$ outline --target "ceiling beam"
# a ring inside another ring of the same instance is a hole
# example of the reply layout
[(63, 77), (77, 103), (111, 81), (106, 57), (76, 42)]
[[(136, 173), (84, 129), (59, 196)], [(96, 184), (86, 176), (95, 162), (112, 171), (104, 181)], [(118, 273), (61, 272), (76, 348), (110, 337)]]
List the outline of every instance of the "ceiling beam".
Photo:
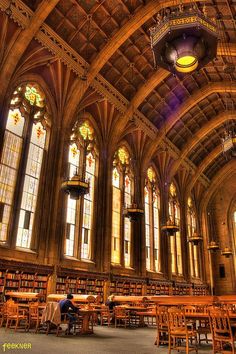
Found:
[(161, 142), (164, 137), (183, 116), (197, 104), (205, 98), (213, 93), (217, 93), (236, 92), (236, 83), (228, 82), (219, 82), (215, 83), (210, 83), (204, 87), (200, 89), (194, 94), (190, 97), (180, 106), (178, 110), (172, 113), (165, 122), (159, 131), (155, 140), (150, 142), (145, 153), (144, 160), (144, 165), (146, 166), (156, 151)]
[[(129, 120), (133, 115), (135, 111), (151, 92), (165, 79), (172, 74), (163, 69), (158, 69), (149, 79), (137, 92), (131, 101), (127, 110), (120, 121), (120, 125), (121, 125), (120, 129), (124, 129), (124, 128)], [(222, 45), (222, 42), (218, 47), (217, 52), (217, 56), (221, 56), (228, 55), (230, 51), (231, 56), (236, 56), (236, 44), (232, 43), (231, 45), (227, 44), (227, 46)]]
[(229, 120), (236, 120), (236, 111), (234, 110), (231, 112), (226, 112), (220, 113), (214, 118), (207, 122), (200, 130), (196, 132), (192, 138), (188, 141), (181, 152), (181, 154), (179, 158), (173, 163), (170, 173), (170, 179), (171, 181), (173, 177), (184, 160), (190, 153), (199, 142), (213, 130), (225, 122)]
[(191, 191), (198, 179), (204, 171), (212, 162), (214, 160), (221, 154), (223, 153), (223, 150), (222, 145), (219, 145), (208, 155), (207, 156), (200, 164), (189, 184), (187, 188), (187, 195), (190, 195)]
[[(164, 8), (174, 6), (176, 6), (176, 1), (174, 0), (165, 1), (165, 2), (158, 0), (152, 0), (144, 6), (117, 32), (115, 34), (93, 60), (86, 76), (87, 78), (85, 82), (80, 79), (75, 80), (74, 84), (72, 87), (67, 109), (68, 115), (73, 116), (76, 110), (76, 108), (90, 84), (95, 78), (105, 64), (112, 56), (123, 43), (137, 30), (154, 15)], [(182, 0), (182, 4), (190, 4), (198, 0)], [(205, 0), (200, 0), (200, 2), (205, 2)]]
[(206, 191), (203, 198), (202, 199), (200, 207), (201, 211), (206, 209), (210, 199), (215, 192), (222, 184), (225, 180), (236, 174), (236, 160), (232, 159), (214, 176), (214, 177), (209, 187)]

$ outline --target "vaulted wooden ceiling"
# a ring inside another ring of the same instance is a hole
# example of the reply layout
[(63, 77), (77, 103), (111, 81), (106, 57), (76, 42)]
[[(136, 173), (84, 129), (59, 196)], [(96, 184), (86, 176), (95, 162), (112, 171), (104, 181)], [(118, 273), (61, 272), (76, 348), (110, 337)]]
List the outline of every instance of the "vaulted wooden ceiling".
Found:
[[(194, 2), (185, 0), (180, 1), (136, 0), (60, 0), (54, 2), (46, 18), (41, 20), (55, 33), (76, 53), (84, 60), (80, 72), (71, 83), (72, 90), (67, 101), (69, 105), (71, 115), (75, 113), (79, 106), (91, 93), (92, 84), (98, 76), (103, 78), (123, 97), (126, 107), (117, 126), (124, 131), (123, 136), (130, 131), (126, 128), (132, 126), (133, 118), (139, 111), (139, 116), (143, 118), (156, 137), (146, 137), (143, 144), (145, 145), (144, 160), (154, 156), (161, 142), (168, 144), (175, 150), (179, 152), (179, 157), (174, 166), (178, 168), (184, 159), (188, 159), (207, 179), (211, 180), (230, 161), (222, 152), (221, 142), (225, 128), (231, 127), (235, 128), (236, 92), (236, 70), (229, 74), (225, 72), (224, 68), (228, 61), (236, 66), (236, 0), (219, 0), (195, 1), (200, 10), (205, 2), (207, 12), (209, 17), (216, 18), (219, 34), (219, 40), (217, 58), (201, 70), (180, 78), (173, 75), (159, 68), (154, 69), (153, 56), (150, 45), (149, 28), (154, 25), (157, 12), (169, 6), (176, 6), (180, 3), (184, 4)], [(24, 0), (25, 4), (34, 12), (43, 4), (47, 7), (46, 1), (38, 1)], [(0, 0), (6, 8), (8, 0)], [(48, 62), (53, 63), (53, 56), (49, 56)], [(33, 43), (28, 46), (33, 50)], [(43, 50), (39, 55), (44, 56)], [(18, 0), (14, 3), (22, 3)]]

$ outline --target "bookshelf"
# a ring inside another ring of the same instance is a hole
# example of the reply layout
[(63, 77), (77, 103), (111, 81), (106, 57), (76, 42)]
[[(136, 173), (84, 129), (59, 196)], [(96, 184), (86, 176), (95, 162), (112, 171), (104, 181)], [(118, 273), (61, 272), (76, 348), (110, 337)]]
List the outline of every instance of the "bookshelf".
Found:
[(150, 280), (147, 285), (147, 296), (162, 295), (169, 295), (170, 293), (170, 285), (169, 283), (154, 281)]
[(190, 284), (180, 283), (175, 282), (173, 285), (172, 290), (172, 295), (191, 295), (192, 291), (192, 286)]
[(200, 284), (200, 285), (193, 284), (193, 286), (192, 291), (193, 295), (200, 296), (205, 295), (209, 295), (209, 293), (208, 286), (204, 284)]
[(118, 295), (137, 296), (142, 296), (143, 294), (143, 282), (137, 281), (139, 280), (119, 279), (113, 279), (110, 283), (110, 294)]
[(60, 274), (57, 276), (56, 287), (56, 293), (59, 294), (67, 293), (80, 294), (96, 295), (100, 295), (101, 299), (101, 301), (103, 301), (104, 295), (104, 291), (105, 279), (96, 277), (91, 275), (90, 276), (86, 275), (66, 275)]
[(40, 293), (46, 297), (47, 293), (48, 281), (50, 274), (52, 274), (52, 268), (47, 267), (39, 269), (36, 265), (20, 263), (9, 262), (5, 262), (0, 263), (0, 294), (5, 293), (5, 291), (16, 292), (29, 292)]
[(0, 293), (2, 293), (4, 289), (5, 281), (4, 273), (1, 271), (0, 272)]

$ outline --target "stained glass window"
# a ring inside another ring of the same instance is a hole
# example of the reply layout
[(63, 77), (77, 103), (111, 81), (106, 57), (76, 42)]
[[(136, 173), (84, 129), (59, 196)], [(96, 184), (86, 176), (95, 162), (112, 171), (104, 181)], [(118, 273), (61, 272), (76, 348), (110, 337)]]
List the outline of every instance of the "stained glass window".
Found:
[[(39, 89), (37, 85), (28, 84), (17, 88), (14, 92), (11, 101), (11, 107), (18, 107), (9, 109), (4, 136), (0, 168), (0, 242), (6, 242), (10, 231), (10, 225), (14, 229), (15, 226), (17, 230), (16, 246), (27, 248), (31, 247), (32, 234), (34, 222), (34, 217), (36, 209), (42, 163), (46, 139), (46, 130), (42, 124), (45, 120), (42, 114), (41, 120), (35, 121), (35, 116), (39, 111), (45, 112), (45, 107), (43, 111), (41, 107), (45, 105), (43, 98), (43, 94), (39, 93)], [(20, 199), (16, 200), (16, 204), (20, 205), (20, 209), (12, 219), (11, 217), (13, 210), (13, 201), (15, 196), (17, 179), (20, 179), (19, 185), (23, 185), (22, 192), (17, 194)], [(26, 110), (28, 100), (34, 108), (32, 111)], [(25, 138), (26, 135), (30, 137), (28, 142)], [(24, 150), (24, 156), (21, 155)], [(27, 164), (23, 165), (25, 160)]]
[[(193, 244), (192, 242), (189, 242), (189, 255), (190, 269), (190, 273), (192, 277), (199, 277), (199, 263), (198, 250), (198, 246)], [(193, 207), (192, 199), (189, 196), (188, 200), (187, 217), (187, 224), (188, 238), (192, 237), (193, 235), (196, 231), (196, 218)]]
[[(66, 225), (66, 241), (65, 248), (66, 246), (65, 254), (69, 256), (73, 256), (74, 254), (75, 233), (76, 227), (76, 200), (72, 199), (68, 195), (67, 200), (67, 204)], [(76, 172), (79, 167), (80, 155), (80, 151), (75, 143), (71, 143), (69, 147), (69, 154), (68, 158), (69, 164), (69, 177), (71, 178)]]
[(84, 200), (83, 221), (82, 231), (81, 254), (81, 258), (84, 259), (91, 259), (91, 236), (92, 220), (93, 214), (94, 192), (95, 169), (95, 160), (92, 154), (93, 153), (89, 153), (86, 158), (86, 178), (89, 182), (89, 193), (84, 196)]
[(70, 178), (77, 174), (82, 178), (84, 178), (89, 184), (89, 192), (83, 196), (81, 196), (79, 200), (74, 200), (67, 196), (67, 210), (65, 236), (65, 254), (68, 256), (72, 256), (87, 261), (92, 259), (92, 254), (91, 250), (92, 244), (92, 230), (93, 224), (94, 202), (95, 177), (96, 165), (96, 159), (93, 154), (94, 152), (93, 148), (88, 150), (89, 145), (94, 138), (93, 134), (93, 130), (88, 121), (76, 124), (71, 137), (71, 142), (68, 155), (69, 169), (69, 176)]
[(146, 186), (144, 191), (145, 201), (145, 225), (146, 251), (146, 266), (147, 270), (151, 270), (151, 248), (150, 229), (150, 205), (149, 196), (149, 192), (147, 187)]
[(36, 207), (40, 175), (42, 164), (45, 143), (46, 131), (43, 127), (43, 125), (40, 122), (33, 124), (30, 142), (25, 176), (24, 178), (23, 191), (21, 203), (20, 213), (17, 236), (17, 240), (16, 245), (21, 247), (30, 248), (32, 233), (33, 224)]
[(119, 174), (116, 168), (114, 168), (113, 171), (113, 176), (112, 180), (113, 184), (113, 192), (112, 197), (113, 195), (112, 201), (113, 199), (112, 206), (112, 240), (111, 255), (111, 259), (112, 263), (120, 264), (120, 238), (121, 206), (121, 192), (118, 184), (119, 180)]
[(24, 118), (18, 109), (13, 110), (9, 110), (8, 118), (7, 119), (6, 130), (4, 136), (3, 149), (1, 158), (0, 171), (0, 199), (1, 207), (0, 232), (0, 242), (7, 242), (8, 231), (9, 227), (10, 215), (12, 208), (13, 199), (17, 177), (22, 148), (23, 140), (23, 130), (25, 122)]
[(43, 99), (42, 95), (39, 91), (38, 87), (37, 87), (33, 85), (28, 85), (26, 86), (25, 95), (26, 99), (29, 101), (31, 105), (35, 105), (41, 107), (43, 104)]
[(145, 227), (146, 249), (146, 269), (151, 271), (160, 272), (160, 230), (159, 219), (160, 217), (159, 212), (160, 208), (159, 199), (158, 189), (156, 183), (156, 173), (151, 166), (147, 171), (147, 176), (146, 185), (144, 189), (145, 211)]
[(115, 264), (120, 264), (128, 268), (131, 267), (131, 245), (132, 247), (131, 232), (132, 232), (131, 227), (130, 220), (123, 216), (122, 209), (131, 207), (132, 201), (132, 181), (130, 177), (127, 172), (129, 165), (129, 153), (125, 147), (120, 147), (117, 151), (113, 162), (114, 166), (112, 176), (112, 227), (111, 250), (111, 262)]
[(89, 124), (89, 123), (85, 121), (79, 128), (79, 131), (84, 140), (86, 139), (91, 140), (93, 140), (93, 130)]
[(159, 196), (154, 190), (153, 195), (153, 224), (154, 244), (154, 267), (156, 272), (160, 271), (160, 254), (159, 256), (160, 248), (160, 230), (159, 217), (160, 219), (159, 212), (160, 208), (159, 201)]
[[(182, 275), (183, 271), (182, 266), (182, 252), (181, 239), (181, 235), (180, 231), (177, 231), (174, 236), (170, 236), (170, 241), (171, 261), (171, 265), (172, 273), (178, 274)], [(178, 226), (180, 226), (180, 210), (179, 203), (177, 197), (175, 184), (171, 183), (169, 191), (169, 216), (170, 220), (176, 224)]]
[(127, 151), (124, 147), (122, 147), (118, 149), (118, 157), (121, 163), (121, 164), (125, 165), (123, 164), (128, 164), (129, 155)]
[[(125, 263), (125, 267), (130, 267), (131, 265), (131, 258), (130, 260), (131, 254), (131, 230), (130, 219), (129, 221), (126, 217), (124, 220), (124, 254), (125, 260), (124, 258)], [(126, 175), (125, 178), (125, 205), (128, 206), (131, 204), (131, 181), (128, 175)]]

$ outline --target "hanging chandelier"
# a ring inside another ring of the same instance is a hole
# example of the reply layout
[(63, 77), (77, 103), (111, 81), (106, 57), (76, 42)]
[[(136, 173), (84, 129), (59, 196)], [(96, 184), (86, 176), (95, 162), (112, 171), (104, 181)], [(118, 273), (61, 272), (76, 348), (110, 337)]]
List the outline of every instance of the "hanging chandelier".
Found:
[(128, 218), (131, 220), (129, 221), (136, 221), (144, 214), (144, 210), (143, 209), (138, 207), (137, 204), (133, 203), (134, 204), (128, 205), (123, 209), (123, 215)]
[(232, 251), (229, 247), (225, 247), (222, 251), (222, 255), (226, 257), (227, 258), (228, 258), (232, 255)]
[(194, 232), (193, 235), (188, 238), (188, 241), (194, 244), (194, 245), (198, 245), (199, 243), (203, 241), (203, 239), (201, 235), (200, 235), (196, 232)]
[(222, 139), (222, 144), (223, 152), (225, 153), (230, 152), (231, 154), (231, 156), (236, 157), (236, 134), (232, 131), (225, 130), (224, 135)]
[(215, 241), (210, 241), (207, 248), (209, 251), (213, 251), (214, 252), (220, 249), (219, 244)]
[(151, 46), (154, 56), (154, 61), (156, 65), (165, 69), (173, 73), (190, 73), (197, 69), (198, 70), (207, 64), (216, 57), (217, 49), (217, 28), (215, 23), (208, 18), (204, 7), (203, 12), (200, 11), (195, 4), (186, 8), (182, 4), (177, 8), (167, 8), (164, 14), (158, 14), (156, 26), (150, 28)]
[(71, 199), (78, 200), (81, 196), (89, 193), (89, 183), (83, 178), (78, 175), (77, 172), (76, 172), (73, 177), (67, 180), (62, 183), (61, 188), (63, 190), (68, 194), (69, 194)]
[(179, 226), (174, 222), (176, 221), (173, 221), (169, 218), (166, 223), (166, 224), (161, 227), (161, 230), (168, 236), (174, 236), (175, 234), (175, 233), (179, 231)]

